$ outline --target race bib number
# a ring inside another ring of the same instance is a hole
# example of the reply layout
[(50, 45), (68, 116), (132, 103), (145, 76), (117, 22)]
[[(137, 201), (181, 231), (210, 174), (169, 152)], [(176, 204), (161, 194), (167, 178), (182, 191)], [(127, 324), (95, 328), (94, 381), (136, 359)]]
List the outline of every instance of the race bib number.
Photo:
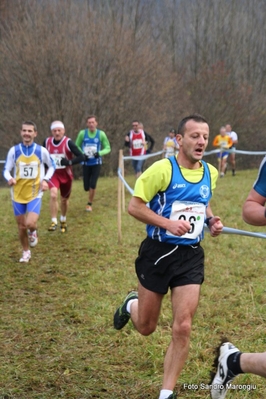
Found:
[(61, 159), (65, 158), (65, 154), (50, 154), (51, 157), (55, 163), (56, 167), (56, 169), (63, 169), (67, 166), (62, 166), (61, 163)]
[(228, 142), (224, 140), (222, 140), (220, 141), (220, 145), (222, 148), (226, 148), (228, 146)]
[(133, 140), (133, 144), (132, 142), (133, 149), (140, 149), (144, 147), (143, 141), (140, 139), (137, 139)]
[(93, 158), (95, 153), (97, 152), (97, 144), (87, 144), (87, 145), (85, 144), (83, 148), (84, 153), (90, 158)]
[(24, 162), (20, 162), (19, 164), (20, 178), (23, 179), (36, 179), (38, 175), (38, 163), (37, 161), (33, 161), (28, 164)]
[[(172, 204), (172, 208), (170, 216), (170, 220), (185, 220), (189, 222), (191, 226), (191, 230), (182, 236), (182, 238), (192, 239), (196, 239), (200, 235), (202, 231), (204, 226), (205, 214), (205, 205), (200, 203), (176, 201)], [(175, 236), (171, 233), (167, 229), (166, 234), (170, 236)]]

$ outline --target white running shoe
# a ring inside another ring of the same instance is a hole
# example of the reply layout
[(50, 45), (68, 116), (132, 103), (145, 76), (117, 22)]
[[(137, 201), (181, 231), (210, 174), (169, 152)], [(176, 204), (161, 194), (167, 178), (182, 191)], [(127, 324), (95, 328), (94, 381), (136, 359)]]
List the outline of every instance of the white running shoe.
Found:
[(28, 231), (29, 243), (29, 244), (31, 247), (35, 247), (37, 245), (38, 241), (38, 239), (37, 230), (36, 230), (32, 232), (30, 231)]
[(31, 258), (31, 251), (29, 250), (25, 251), (23, 251), (22, 256), (19, 261), (21, 263), (28, 263)]
[(231, 382), (235, 376), (232, 372), (227, 365), (227, 361), (229, 356), (237, 352), (240, 352), (238, 348), (236, 348), (231, 342), (225, 342), (220, 347), (220, 353), (218, 361), (217, 371), (211, 383), (211, 399), (224, 399)]

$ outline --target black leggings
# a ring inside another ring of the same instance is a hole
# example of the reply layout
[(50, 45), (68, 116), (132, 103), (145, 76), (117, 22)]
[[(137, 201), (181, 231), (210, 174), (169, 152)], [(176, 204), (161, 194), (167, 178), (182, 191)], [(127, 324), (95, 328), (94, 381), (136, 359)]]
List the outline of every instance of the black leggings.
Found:
[(87, 165), (83, 165), (83, 177), (84, 189), (85, 191), (89, 191), (91, 189), (95, 189), (97, 184), (97, 181), (99, 177), (101, 168), (101, 164), (96, 164), (98, 165), (93, 165), (91, 166)]

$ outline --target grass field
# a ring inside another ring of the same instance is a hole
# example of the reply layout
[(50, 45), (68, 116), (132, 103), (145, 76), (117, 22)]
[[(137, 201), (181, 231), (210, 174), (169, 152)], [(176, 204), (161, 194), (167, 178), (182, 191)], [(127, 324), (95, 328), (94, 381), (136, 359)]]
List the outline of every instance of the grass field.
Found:
[[(135, 220), (126, 213), (122, 214), (122, 243), (118, 245), (117, 220), (117, 177), (99, 179), (97, 194), (91, 215), (85, 212), (86, 196), (81, 182), (75, 180), (68, 215), (68, 232), (63, 235), (58, 231), (52, 233), (47, 231), (50, 221), (48, 205), (49, 194), (45, 192), (39, 226), (39, 244), (32, 251), (32, 261), (28, 264), (18, 264), (21, 251), (18, 241), (17, 229), (11, 207), (9, 190), (5, 188), (0, 189), (1, 213), (1, 247), (0, 342), (1, 348), (0, 399), (83, 399), (87, 398), (136, 399), (158, 398), (162, 375), (163, 359), (171, 335), (171, 311), (168, 294), (164, 301), (158, 327), (155, 333), (148, 337), (142, 337), (134, 329), (131, 322), (120, 332), (113, 329), (113, 313), (128, 291), (137, 287), (134, 263), (140, 241), (145, 237), (145, 226)], [(203, 243), (206, 257), (206, 273), (199, 307), (194, 321), (189, 358), (177, 384), (177, 390), (181, 398), (209, 398), (208, 390), (200, 388), (209, 382), (209, 374), (213, 360), (213, 350), (219, 342), (221, 336), (225, 335), (244, 351), (264, 351), (266, 346), (265, 330), (266, 318), (265, 240), (234, 235), (223, 235), (214, 239), (207, 233)], [(241, 207), (257, 174), (256, 170), (238, 172), (234, 178), (229, 174), (219, 181), (212, 202), (213, 213), (220, 215), (225, 226), (252, 231), (266, 231), (245, 224), (241, 219)], [(229, 391), (227, 398), (242, 398), (262, 399), (266, 397), (266, 380), (252, 375), (242, 375), (237, 378), (236, 384), (252, 384), (257, 387), (251, 391), (243, 390)], [(134, 176), (127, 176), (127, 181), (133, 188)], [(188, 389), (185, 384), (194, 384), (199, 389)], [(131, 196), (126, 192), (126, 204)]]

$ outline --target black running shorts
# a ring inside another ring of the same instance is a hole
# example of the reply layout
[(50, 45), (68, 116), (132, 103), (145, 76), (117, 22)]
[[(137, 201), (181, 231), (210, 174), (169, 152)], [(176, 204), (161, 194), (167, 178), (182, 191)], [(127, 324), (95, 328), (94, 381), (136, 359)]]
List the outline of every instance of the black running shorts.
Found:
[(202, 284), (204, 280), (204, 250), (199, 244), (196, 246), (178, 246), (157, 241), (147, 237), (140, 245), (138, 257), (135, 262), (136, 271), (139, 281), (143, 287), (151, 291), (162, 294), (167, 294), (169, 286), (171, 289), (178, 286), (182, 286), (192, 284)]

